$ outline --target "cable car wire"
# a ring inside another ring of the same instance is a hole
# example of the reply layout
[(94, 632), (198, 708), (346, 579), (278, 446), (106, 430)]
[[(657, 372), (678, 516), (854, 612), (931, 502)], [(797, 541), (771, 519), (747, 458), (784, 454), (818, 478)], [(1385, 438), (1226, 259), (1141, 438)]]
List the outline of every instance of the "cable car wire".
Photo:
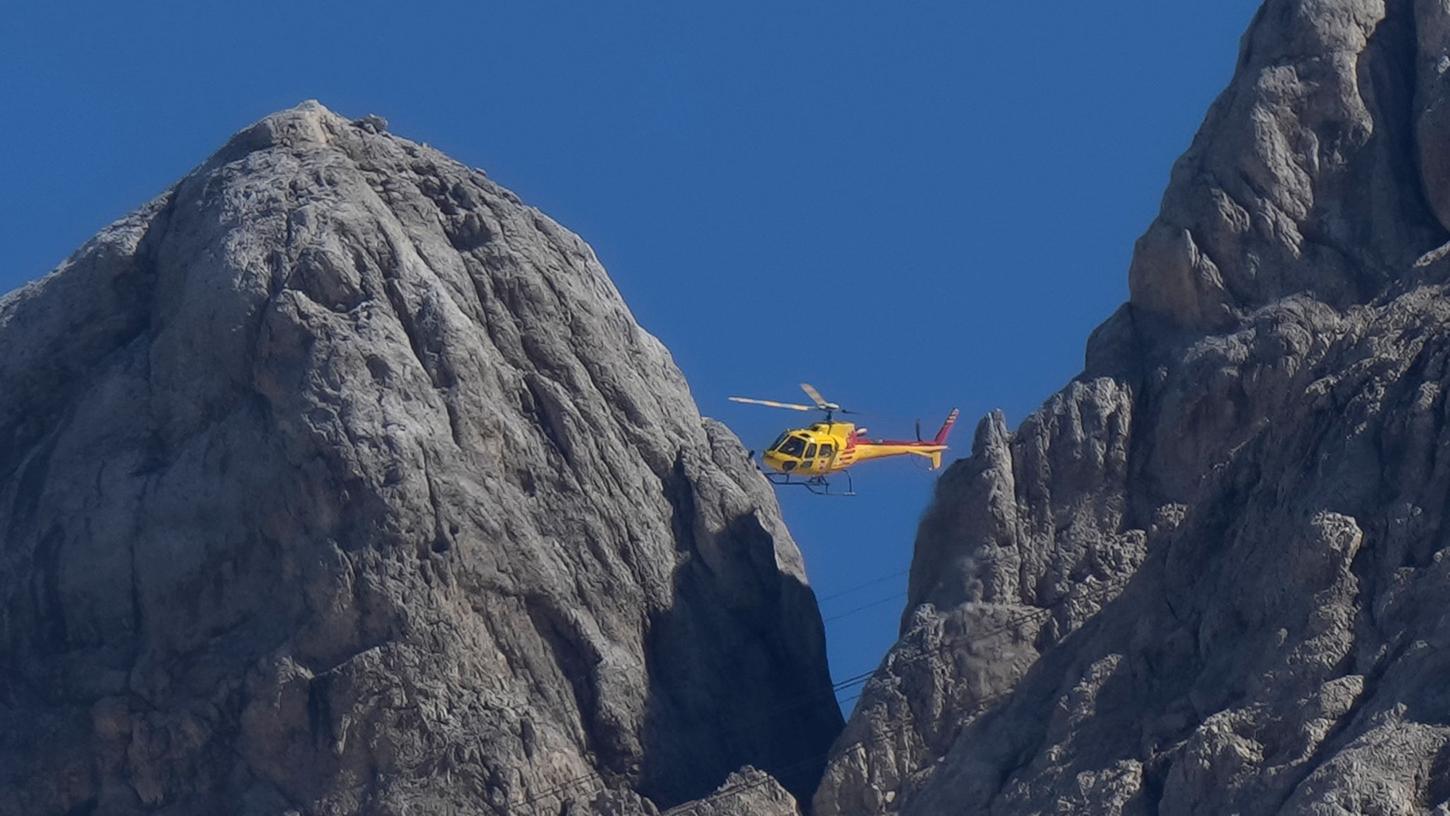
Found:
[(906, 598), (906, 592), (898, 592), (890, 596), (846, 610), (823, 619), (823, 622), (829, 622), (841, 619), (882, 605), (887, 603)]
[(818, 599), (818, 603), (822, 603), (854, 593), (858, 591), (872, 587), (898, 577), (909, 574), (909, 569), (902, 569), (902, 570), (886, 575), (881, 576), (857, 585), (841, 590), (830, 595), (824, 596)]

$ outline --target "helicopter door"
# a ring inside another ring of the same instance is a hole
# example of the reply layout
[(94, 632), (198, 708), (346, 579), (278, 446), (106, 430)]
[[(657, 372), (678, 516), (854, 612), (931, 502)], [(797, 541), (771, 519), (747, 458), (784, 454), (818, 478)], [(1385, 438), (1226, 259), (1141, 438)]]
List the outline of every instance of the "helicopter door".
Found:
[(832, 464), (834, 457), (834, 445), (824, 444), (820, 446), (818, 453), (819, 459), (816, 465), (822, 469), (828, 469)]

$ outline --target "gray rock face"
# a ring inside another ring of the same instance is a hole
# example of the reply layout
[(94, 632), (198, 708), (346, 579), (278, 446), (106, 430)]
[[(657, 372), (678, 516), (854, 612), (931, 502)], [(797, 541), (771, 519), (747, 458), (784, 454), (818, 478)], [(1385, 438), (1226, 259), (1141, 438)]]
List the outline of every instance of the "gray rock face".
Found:
[(428, 148), (391, 136), (376, 116), (352, 124), (311, 102), (251, 126), (165, 195), (99, 234), (52, 274), (0, 299), (0, 701), (0, 814), (83, 813), (580, 813), (612, 806), (652, 811), (710, 794), (745, 764), (781, 774), (771, 796), (809, 795), (820, 774), (798, 760), (823, 753), (840, 727), (826, 668), (820, 615), (771, 491), (728, 430), (700, 417), (666, 349), (638, 327), (586, 244), (487, 179)]
[(1140, 242), (1130, 271), (1131, 300), (1089, 339), (1085, 372), (1011, 433), (999, 415), (981, 421), (971, 455), (945, 473), (919, 531), (902, 637), (873, 677), (838, 743), (814, 802), (816, 814), (1401, 814), (1450, 812), (1450, 613), (1450, 518), (1450, 259), (1450, 120), (1444, 113), (1450, 50), (1450, 3), (1268, 0), (1244, 40), (1237, 74), (1176, 169), (1160, 215)]

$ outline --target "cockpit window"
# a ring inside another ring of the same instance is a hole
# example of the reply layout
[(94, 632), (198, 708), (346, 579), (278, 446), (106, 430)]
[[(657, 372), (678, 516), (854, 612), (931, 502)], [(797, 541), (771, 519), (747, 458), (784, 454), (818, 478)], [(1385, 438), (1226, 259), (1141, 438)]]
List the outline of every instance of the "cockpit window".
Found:
[(776, 450), (780, 448), (783, 443), (789, 438), (789, 431), (782, 433), (766, 450)]
[(812, 444), (807, 447), (806, 452), (804, 458), (810, 459), (815, 458), (817, 449), (816, 444)]
[(805, 445), (805, 441), (799, 437), (792, 436), (780, 444), (777, 449), (779, 453), (789, 456), (800, 457), (804, 451)]

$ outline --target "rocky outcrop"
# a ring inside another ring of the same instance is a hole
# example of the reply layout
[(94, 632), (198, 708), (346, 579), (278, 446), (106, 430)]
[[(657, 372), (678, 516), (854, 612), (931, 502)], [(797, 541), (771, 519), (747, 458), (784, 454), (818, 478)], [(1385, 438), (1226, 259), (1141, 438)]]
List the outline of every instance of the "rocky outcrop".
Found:
[(1085, 372), (1011, 433), (999, 415), (980, 424), (971, 456), (946, 472), (919, 530), (901, 639), (872, 678), (836, 747), (814, 804), (816, 813), (1395, 814), (1450, 811), (1450, 702), (1442, 680), (1450, 649), (1447, 499), (1450, 495), (1450, 219), (1444, 163), (1450, 152), (1450, 121), (1442, 111), (1450, 53), (1450, 5), (1436, 1), (1268, 0), (1244, 39), (1237, 74), (1174, 172), (1161, 214), (1139, 243), (1130, 272), (1131, 300), (1089, 338)]
[[(700, 417), (669, 354), (634, 321), (586, 244), (488, 179), (426, 147), (389, 135), (376, 117), (350, 123), (311, 102), (253, 125), (156, 201), (106, 229), (50, 275), (0, 299), (0, 694), (0, 813), (494, 814), (575, 813), (617, 805), (651, 812), (711, 794), (741, 767), (787, 814), (820, 776), (799, 758), (822, 754), (840, 726), (825, 663), (820, 615), (770, 490), (728, 430)], [(697, 812), (736, 813), (749, 798), (719, 797)]]

